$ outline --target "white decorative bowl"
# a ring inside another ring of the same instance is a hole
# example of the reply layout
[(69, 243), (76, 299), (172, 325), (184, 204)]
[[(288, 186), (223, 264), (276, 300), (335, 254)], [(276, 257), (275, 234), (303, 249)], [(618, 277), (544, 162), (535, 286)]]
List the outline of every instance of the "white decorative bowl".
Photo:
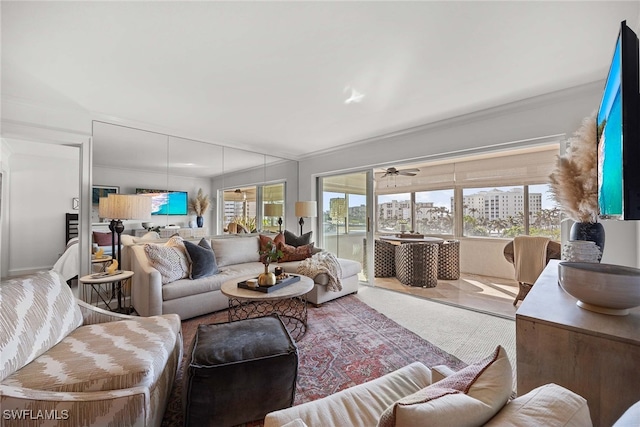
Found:
[(600, 313), (612, 315), (627, 315), (630, 309), (640, 305), (640, 269), (622, 266), (606, 264), (581, 262), (560, 262), (558, 269), (560, 285), (567, 293), (578, 299), (577, 305), (584, 309)]

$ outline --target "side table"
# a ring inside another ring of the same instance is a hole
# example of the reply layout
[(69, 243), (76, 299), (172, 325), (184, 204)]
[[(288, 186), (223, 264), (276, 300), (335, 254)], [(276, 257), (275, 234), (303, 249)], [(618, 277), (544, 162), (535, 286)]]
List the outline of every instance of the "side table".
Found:
[[(130, 280), (134, 273), (133, 271), (119, 271), (115, 274), (109, 275), (105, 273), (96, 273), (84, 276), (78, 281), (85, 286), (89, 285), (91, 289), (90, 303), (97, 306), (102, 302), (109, 311), (127, 314), (130, 314), (133, 310), (132, 306), (123, 307), (123, 289), (128, 283), (130, 286)], [(115, 285), (115, 296), (114, 294), (109, 284)], [(111, 305), (116, 302), (117, 306), (112, 308)]]

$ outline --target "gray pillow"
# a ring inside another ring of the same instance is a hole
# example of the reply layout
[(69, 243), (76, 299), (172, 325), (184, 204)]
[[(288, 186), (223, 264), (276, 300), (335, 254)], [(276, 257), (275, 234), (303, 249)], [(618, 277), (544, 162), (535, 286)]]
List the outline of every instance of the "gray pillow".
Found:
[(284, 230), (285, 243), (292, 246), (297, 247), (310, 244), (311, 243), (312, 231), (298, 236), (288, 230)]
[(215, 255), (211, 247), (205, 238), (202, 238), (198, 245), (188, 241), (184, 241), (184, 244), (191, 263), (190, 274), (190, 279), (196, 279), (210, 276), (219, 273), (219, 270), (216, 261)]

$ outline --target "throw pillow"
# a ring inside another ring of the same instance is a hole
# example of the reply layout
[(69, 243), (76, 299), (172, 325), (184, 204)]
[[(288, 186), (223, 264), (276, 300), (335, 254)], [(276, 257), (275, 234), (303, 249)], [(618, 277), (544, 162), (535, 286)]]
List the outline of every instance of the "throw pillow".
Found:
[(218, 267), (224, 267), (230, 265), (252, 262), (260, 262), (259, 250), (260, 244), (258, 236), (241, 237), (235, 236), (230, 238), (215, 238), (211, 239), (211, 246), (215, 254)]
[(99, 246), (111, 246), (112, 244), (112, 232), (100, 232), (94, 231), (93, 234), (93, 241)]
[(172, 237), (164, 245), (148, 244), (143, 245), (145, 252), (152, 266), (160, 272), (163, 285), (189, 276), (189, 264), (183, 240), (181, 237)]
[(435, 383), (413, 394), (400, 399), (387, 409), (381, 416), (378, 423), (379, 427), (396, 427), (422, 425), (438, 426), (465, 425), (483, 425), (495, 415), (502, 408), (509, 398), (512, 392), (512, 369), (505, 351), (502, 347), (498, 346), (494, 353), (486, 359), (471, 365), (442, 380)]
[(313, 243), (297, 247), (293, 246), (283, 243), (278, 243), (278, 249), (282, 251), (283, 257), (278, 260), (278, 262), (282, 262), (297, 261), (303, 260), (312, 256)]
[(196, 279), (206, 277), (216, 274), (219, 272), (216, 262), (215, 255), (211, 247), (205, 238), (202, 238), (198, 244), (198, 245), (188, 241), (184, 241), (186, 252), (189, 258), (191, 267), (190, 272), (190, 279)]
[(311, 244), (312, 231), (298, 236), (291, 232), (285, 229), (284, 233), (285, 243), (292, 246), (296, 247)]
[(266, 245), (270, 242), (277, 246), (280, 243), (285, 243), (285, 239), (283, 234), (282, 233), (278, 233), (273, 239), (269, 236), (261, 234), (259, 235), (260, 243), (260, 251), (264, 251), (266, 249)]

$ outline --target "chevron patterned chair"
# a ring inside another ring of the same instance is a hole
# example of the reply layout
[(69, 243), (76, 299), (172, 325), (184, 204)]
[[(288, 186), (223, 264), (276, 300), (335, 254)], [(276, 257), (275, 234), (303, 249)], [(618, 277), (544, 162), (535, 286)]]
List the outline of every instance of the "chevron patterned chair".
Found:
[[(177, 370), (182, 357), (182, 339), (180, 318), (174, 314), (146, 317), (135, 317), (108, 312), (87, 304), (74, 298), (72, 291), (57, 272), (49, 270), (5, 281), (0, 284), (0, 355), (0, 405), (3, 409), (2, 425), (7, 427), (38, 426), (103, 426), (107, 425), (146, 426), (160, 426)], [(28, 419), (40, 415), (47, 418)]]

